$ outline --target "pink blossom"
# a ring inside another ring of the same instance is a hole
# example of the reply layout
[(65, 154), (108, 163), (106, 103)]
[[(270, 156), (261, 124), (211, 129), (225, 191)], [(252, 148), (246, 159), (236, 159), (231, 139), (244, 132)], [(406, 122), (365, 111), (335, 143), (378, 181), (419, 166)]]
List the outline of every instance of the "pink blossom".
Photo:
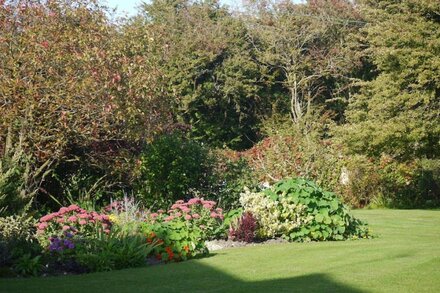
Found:
[(74, 211), (80, 208), (76, 205), (73, 204), (69, 206), (68, 209), (70, 211)]
[(60, 215), (64, 214), (69, 211), (68, 208), (65, 207), (61, 207), (59, 211), (59, 214), (62, 214)]
[(109, 234), (110, 232), (110, 230), (108, 229), (104, 229), (104, 233)]
[(49, 221), (53, 219), (53, 215), (51, 214), (49, 214), (40, 218), (40, 222), (45, 222)]
[(185, 220), (191, 220), (192, 219), (191, 215), (187, 214), (186, 216), (185, 214)]
[(175, 211), (173, 210), (168, 210), (167, 213), (173, 213)]
[(93, 216), (93, 219), (96, 221), (102, 221), (103, 219), (103, 217), (101, 215), (97, 214)]
[(203, 201), (203, 204), (207, 204), (213, 206), (217, 205), (216, 204), (216, 202), (214, 201)]
[(181, 206), (180, 208), (182, 212), (187, 213), (191, 211), (188, 207), (184, 206)]
[(218, 216), (218, 214), (214, 212), (211, 212), (210, 215), (211, 218), (217, 218)]
[(79, 223), (81, 225), (86, 225), (87, 223), (87, 221), (85, 220), (80, 220)]
[(150, 214), (150, 216), (151, 218), (155, 218), (159, 216), (159, 214), (157, 213), (154, 213)]
[(77, 217), (75, 216), (70, 216), (68, 219), (68, 221), (72, 222), (76, 222), (77, 221)]
[(200, 217), (200, 215), (196, 213), (192, 215), (192, 218), (197, 219), (201, 218)]
[(215, 210), (219, 213), (222, 213), (223, 211), (223, 209), (222, 208), (218, 208)]
[(38, 229), (41, 230), (43, 230), (48, 227), (48, 224), (46, 222), (42, 222), (44, 223), (40, 223), (38, 226)]
[(199, 198), (193, 198), (189, 200), (188, 203), (188, 204), (193, 205), (193, 204), (197, 204), (201, 203), (201, 199)]
[(78, 218), (82, 219), (86, 219), (90, 217), (89, 216), (87, 213), (82, 213), (78, 215)]
[(205, 204), (207, 203), (203, 204), (203, 208), (210, 209), (212, 209), (213, 206), (209, 204)]
[(66, 225), (65, 224), (62, 228), (63, 231), (66, 231), (71, 229), (71, 227)]
[(63, 218), (58, 218), (57, 221), (57, 223), (64, 223), (65, 221), (65, 219)]
[(182, 214), (180, 212), (176, 212), (178, 213), (175, 213), (175, 217), (180, 217)]
[(101, 216), (104, 221), (108, 221), (109, 220), (109, 216), (107, 215), (103, 215)]
[(165, 218), (164, 221), (167, 222), (172, 220), (175, 218), (173, 216), (169, 216)]
[(162, 214), (163, 212), (164, 214), (164, 210), (160, 209), (159, 208), (158, 213)]
[(180, 204), (176, 204), (178, 203), (174, 204), (171, 206), (171, 210), (176, 209), (180, 207)]

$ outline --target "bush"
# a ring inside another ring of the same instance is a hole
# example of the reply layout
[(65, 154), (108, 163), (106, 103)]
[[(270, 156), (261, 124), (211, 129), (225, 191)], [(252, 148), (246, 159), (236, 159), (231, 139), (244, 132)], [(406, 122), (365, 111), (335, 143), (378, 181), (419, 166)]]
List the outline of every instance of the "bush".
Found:
[(299, 178), (282, 180), (262, 193), (253, 194), (248, 192), (243, 195), (244, 209), (252, 212), (260, 223), (260, 235), (268, 237), (282, 237), (292, 241), (307, 241), (340, 240), (346, 239), (367, 238), (372, 237), (367, 226), (359, 220), (355, 219), (350, 213), (347, 207), (343, 205), (334, 193), (322, 190), (314, 182)]
[(36, 221), (31, 217), (23, 215), (16, 215), (14, 216), (0, 218), (0, 266), (9, 265), (16, 262), (26, 254), (33, 258), (37, 254), (42, 251), (41, 250), (35, 237), (35, 225)]
[(228, 239), (235, 241), (242, 241), (250, 243), (254, 241), (256, 234), (258, 225), (256, 220), (253, 215), (249, 212), (245, 212), (241, 217), (231, 224), (228, 235)]
[(175, 260), (183, 260), (196, 255), (206, 253), (205, 241), (221, 236), (225, 233), (222, 223), (223, 217), (222, 208), (215, 208), (216, 203), (212, 201), (206, 201), (198, 198), (194, 198), (186, 202), (180, 200), (173, 204), (167, 214), (160, 210), (156, 213), (151, 213), (148, 217), (147, 223), (144, 224), (143, 231), (149, 238), (150, 242), (158, 242), (160, 245), (155, 248), (155, 254), (158, 259), (170, 261)]
[(181, 198), (189, 198), (206, 189), (209, 185), (208, 179), (211, 172), (211, 165), (212, 161), (206, 148), (193, 141), (184, 138), (182, 134), (178, 133), (166, 134), (158, 137), (146, 147), (142, 154), (140, 162), (140, 174), (137, 192), (147, 206), (156, 206), (164, 208)]

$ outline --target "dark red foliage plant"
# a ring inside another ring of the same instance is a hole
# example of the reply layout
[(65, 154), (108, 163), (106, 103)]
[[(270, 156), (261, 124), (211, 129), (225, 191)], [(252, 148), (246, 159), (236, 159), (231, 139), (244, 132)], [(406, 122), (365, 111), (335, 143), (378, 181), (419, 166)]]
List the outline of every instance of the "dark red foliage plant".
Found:
[(249, 212), (245, 212), (235, 223), (231, 225), (228, 236), (230, 240), (237, 241), (243, 241), (249, 243), (253, 242), (255, 238), (258, 225), (256, 220), (254, 216)]

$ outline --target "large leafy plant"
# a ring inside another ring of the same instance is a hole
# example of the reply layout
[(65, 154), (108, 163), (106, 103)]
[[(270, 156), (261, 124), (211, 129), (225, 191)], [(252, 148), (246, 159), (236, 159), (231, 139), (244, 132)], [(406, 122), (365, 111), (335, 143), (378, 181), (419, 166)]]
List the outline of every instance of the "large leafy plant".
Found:
[(317, 184), (312, 181), (300, 178), (294, 179), (286, 179), (279, 182), (263, 193), (274, 201), (281, 201), (286, 200), (295, 205), (299, 205), (304, 206), (304, 211), (309, 219), (281, 236), (293, 241), (306, 241), (337, 240), (363, 238), (370, 238), (371, 234), (366, 224), (352, 216), (348, 207), (341, 202), (335, 193), (323, 190)]

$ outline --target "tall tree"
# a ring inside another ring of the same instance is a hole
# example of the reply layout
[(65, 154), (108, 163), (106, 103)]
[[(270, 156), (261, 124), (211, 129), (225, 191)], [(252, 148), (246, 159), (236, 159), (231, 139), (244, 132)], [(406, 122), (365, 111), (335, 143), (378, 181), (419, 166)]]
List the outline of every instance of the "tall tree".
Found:
[(386, 154), (398, 159), (405, 160), (423, 157), (438, 158), (440, 154), (440, 2), (426, 0), (422, 1), (410, 0), (387, 1), (377, 0), (362, 1), (365, 14), (369, 23), (362, 32), (367, 48), (364, 52), (376, 67), (377, 76), (371, 80), (362, 83), (360, 92), (351, 99), (347, 115), (348, 123), (339, 130), (344, 134), (344, 140), (353, 152), (366, 154), (375, 157)]

